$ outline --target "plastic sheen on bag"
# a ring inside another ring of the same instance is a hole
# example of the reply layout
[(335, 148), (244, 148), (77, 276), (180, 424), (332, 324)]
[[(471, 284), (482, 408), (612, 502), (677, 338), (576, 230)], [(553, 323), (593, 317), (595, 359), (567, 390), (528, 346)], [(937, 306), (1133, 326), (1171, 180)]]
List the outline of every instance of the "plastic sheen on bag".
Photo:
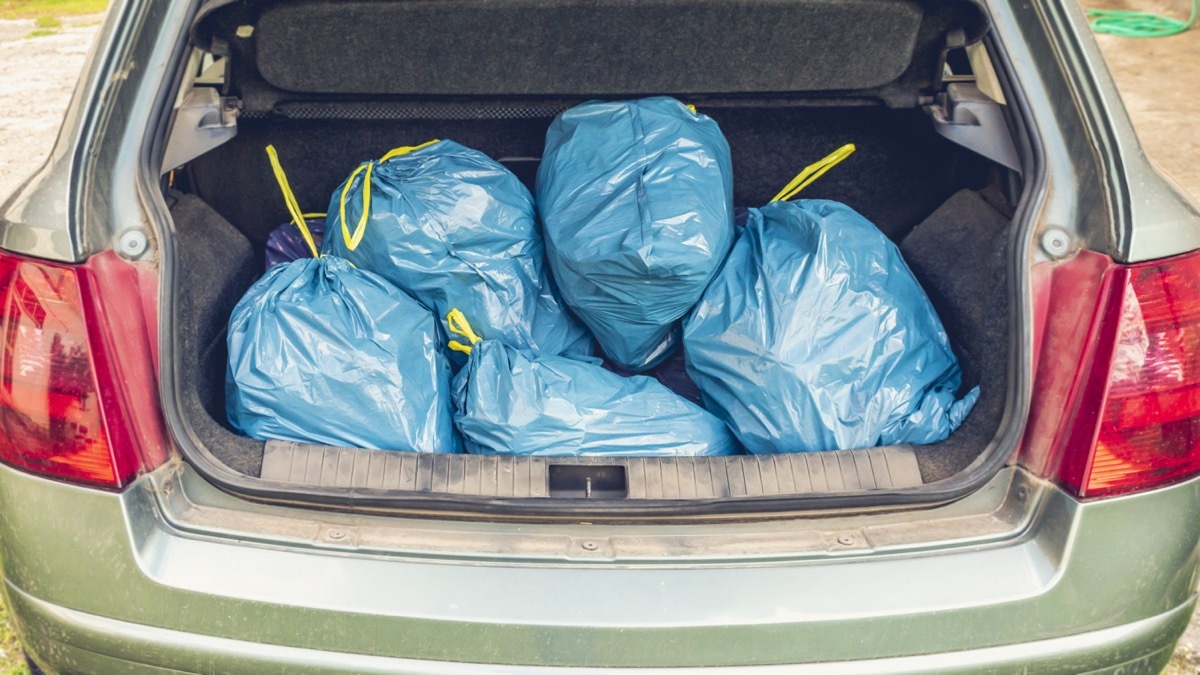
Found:
[(686, 456), (735, 454), (738, 445), (722, 421), (700, 407), (672, 393), (652, 378), (640, 376), (626, 378), (602, 368), (595, 359), (586, 361), (556, 356), (539, 356), (507, 346), (498, 340), (479, 340), (460, 313), (452, 312), (448, 318), (454, 332), (470, 339), (471, 347), (454, 341), (454, 349), (470, 353), (468, 363), (454, 378), (455, 421), (468, 452), (515, 455), (566, 456)]
[(591, 354), (591, 336), (563, 309), (547, 274), (543, 241), (537, 227), (531, 194), (513, 173), (486, 155), (449, 140), (435, 140), (418, 146), (398, 148), (355, 169), (330, 199), (323, 252), (347, 259), (360, 268), (378, 273), (443, 318), (455, 306), (470, 314), (482, 331), (515, 347), (550, 354)]
[(793, 203), (778, 201), (750, 211), (748, 222), (722, 270), (683, 326), (688, 372), (700, 388), (706, 407), (725, 420), (743, 445), (753, 454), (864, 448), (879, 445), (933, 443), (944, 439), (962, 422), (978, 398), (978, 387), (956, 401), (963, 376), (938, 316), (895, 245), (870, 222), (844, 204), (813, 199)]
[(300, 259), (272, 267), (240, 300), (230, 318), (227, 338), (229, 357), (226, 382), (226, 416), (237, 431), (257, 440), (276, 439), (350, 447), (444, 453), (461, 451), (461, 443), (453, 428), (450, 368), (441, 345), (436, 318), (422, 306), (379, 276), (354, 267), (345, 260), (330, 256)]
[(633, 101), (583, 103), (562, 113), (549, 128), (536, 188), (549, 260), (564, 300), (593, 332), (606, 355), (625, 371), (643, 371), (662, 361), (678, 344), (677, 321), (692, 308), (724, 259), (733, 239), (732, 170), (729, 146), (715, 121), (674, 99), (659, 97)]

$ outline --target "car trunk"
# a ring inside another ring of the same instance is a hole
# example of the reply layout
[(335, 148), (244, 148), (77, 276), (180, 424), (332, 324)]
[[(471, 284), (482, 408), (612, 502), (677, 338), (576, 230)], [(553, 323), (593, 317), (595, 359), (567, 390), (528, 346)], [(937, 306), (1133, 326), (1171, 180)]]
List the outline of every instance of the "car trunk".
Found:
[[(648, 62), (615, 75), (588, 65), (619, 46), (611, 31), (592, 31), (588, 48), (577, 47), (585, 19), (628, 32), (642, 30), (615, 1), (585, 5), (547, 0), (522, 3), (332, 3), (346, 11), (330, 14), (322, 4), (214, 3), (201, 10), (194, 39), (227, 63), (221, 93), (240, 107), (235, 135), (179, 165), (169, 179), (175, 311), (168, 321), (177, 438), (187, 458), (205, 475), (232, 490), (266, 499), (319, 501), (329, 506), (449, 510), (455, 513), (587, 517), (772, 512), (815, 506), (857, 507), (951, 498), (966, 493), (1003, 465), (1015, 421), (1006, 411), (1013, 396), (1014, 267), (1010, 263), (1022, 183), (1015, 172), (948, 139), (929, 108), (944, 89), (945, 54), (982, 34), (978, 12), (969, 2), (936, 9), (912, 2), (657, 2), (641, 22), (669, 24), (672, 16), (690, 17), (693, 37), (711, 37), (704, 66), (662, 64), (663, 52), (679, 43), (626, 45)], [(265, 237), (288, 216), (263, 148), (274, 144), (303, 210), (324, 212), (330, 195), (352, 167), (393, 147), (447, 137), (501, 161), (532, 187), (548, 124), (558, 112), (581, 100), (652, 94), (673, 94), (717, 120), (733, 151), (735, 204), (762, 206), (800, 169), (849, 142), (858, 152), (804, 191), (802, 197), (840, 200), (862, 213), (895, 242), (938, 310), (964, 372), (963, 392), (978, 384), (980, 400), (962, 426), (940, 444), (762, 456), (675, 458), (568, 458), (431, 455), (253, 440), (234, 433), (225, 416), (226, 323), (237, 300), (262, 273)], [(322, 45), (335, 23), (348, 31), (362, 11), (378, 17), (362, 44), (394, 44), (444, 75), (430, 79), (406, 59), (364, 50), (347, 54)], [(769, 75), (740, 49), (767, 24), (753, 22), (765, 6), (806, 25), (823, 16), (828, 26), (808, 28), (817, 45), (794, 46), (793, 35), (770, 33), (759, 40)], [(529, 49), (557, 54), (554, 60), (510, 52), (538, 31), (539, 11), (552, 13), (566, 29)], [(434, 37), (389, 35), (395, 23), (439, 26)], [(512, 54), (507, 71), (486, 65), (486, 78), (470, 67), (489, 55)], [(471, 16), (491, 27), (476, 35), (460, 5), (481, 9)], [(894, 42), (907, 58), (875, 52), (872, 40), (886, 52)], [(816, 72), (789, 74), (805, 58)], [(720, 19), (736, 7), (751, 19)], [(844, 52), (832, 61), (822, 52), (838, 48)], [(903, 36), (889, 24), (911, 23)], [(826, 39), (832, 25), (847, 34)]]

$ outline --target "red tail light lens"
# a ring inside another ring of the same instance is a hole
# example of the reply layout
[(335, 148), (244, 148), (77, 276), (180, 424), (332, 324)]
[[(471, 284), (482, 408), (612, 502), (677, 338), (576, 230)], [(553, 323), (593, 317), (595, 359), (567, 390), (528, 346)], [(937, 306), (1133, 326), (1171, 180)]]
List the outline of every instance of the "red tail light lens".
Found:
[(1104, 376), (1102, 395), (1091, 399), (1103, 411), (1089, 447), (1066, 448), (1067, 455), (1061, 467), (1061, 480), (1079, 496), (1093, 498), (1162, 486), (1200, 473), (1200, 252), (1152, 263), (1110, 267), (1107, 297), (1092, 334), (1104, 344), (1097, 347), (1091, 366), (1094, 376)]
[(139, 471), (138, 454), (119, 417), (119, 405), (105, 396), (114, 389), (106, 371), (99, 380), (96, 366), (100, 342), (93, 319), (91, 273), (86, 267), (58, 265), (0, 254), (0, 460), (32, 472), (90, 485), (121, 488)]

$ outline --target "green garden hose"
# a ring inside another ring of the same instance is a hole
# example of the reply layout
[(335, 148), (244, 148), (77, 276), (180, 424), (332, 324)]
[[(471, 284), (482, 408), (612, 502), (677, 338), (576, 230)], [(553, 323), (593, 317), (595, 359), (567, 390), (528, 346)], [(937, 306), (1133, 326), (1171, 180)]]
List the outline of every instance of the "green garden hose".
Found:
[(1124, 37), (1148, 38), (1165, 37), (1180, 34), (1191, 28), (1196, 21), (1198, 10), (1200, 10), (1200, 0), (1192, 0), (1191, 14), (1186, 22), (1150, 12), (1123, 10), (1111, 10), (1089, 9), (1087, 14), (1094, 32)]

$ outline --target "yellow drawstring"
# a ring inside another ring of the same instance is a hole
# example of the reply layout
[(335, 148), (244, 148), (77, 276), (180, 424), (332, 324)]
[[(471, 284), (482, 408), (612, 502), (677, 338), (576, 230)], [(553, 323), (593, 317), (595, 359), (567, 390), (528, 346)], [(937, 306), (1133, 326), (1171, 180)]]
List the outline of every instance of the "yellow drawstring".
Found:
[(273, 145), (267, 145), (266, 151), (275, 176), (284, 197), (285, 203), (294, 223), (301, 233), (304, 240), (312, 253), (313, 257), (319, 257), (319, 252), (305, 219), (310, 214), (302, 214), (297, 201), (291, 189), (285, 173), (279, 161), (277, 153)]
[(447, 314), (446, 319), (449, 329), (453, 333), (465, 337), (469, 340), (470, 345), (465, 344), (453, 340), (448, 343), (451, 350), (460, 352), (470, 355), (473, 345), (482, 340), (482, 338), (474, 332), (464, 314), (458, 308), (453, 308)]
[[(369, 215), (371, 192), (371, 174), (375, 163), (373, 161), (359, 166), (348, 178), (342, 190), (340, 200), (340, 224), (345, 245), (348, 251), (354, 251), (357, 247), (365, 233), (365, 228)], [(365, 175), (364, 179), (362, 211), (353, 236), (346, 223), (346, 202), (349, 191), (356, 177), (365, 170)]]
[(434, 139), (415, 146), (404, 146), (395, 148), (386, 153), (379, 161), (382, 163), (396, 157), (406, 155), (440, 142), (440, 139)]
[(804, 169), (783, 188), (770, 202), (790, 200), (806, 187), (821, 177), (829, 170), (845, 159), (856, 150), (855, 144), (846, 144), (824, 158)]
[(686, 104), (686, 106), (685, 106), (690, 112), (694, 114), (698, 114), (698, 112), (694, 104)]
[[(340, 196), (340, 223), (344, 242), (348, 251), (354, 251), (362, 240), (369, 217), (372, 185), (371, 178), (373, 169), (377, 162), (372, 161), (358, 167), (346, 181)], [(364, 171), (363, 186), (362, 213), (352, 235), (346, 223), (346, 202), (349, 191), (356, 177)], [(437, 143), (441, 139), (435, 139), (415, 146), (404, 146), (395, 148), (384, 155), (377, 163), (382, 163), (394, 158), (405, 155)]]

